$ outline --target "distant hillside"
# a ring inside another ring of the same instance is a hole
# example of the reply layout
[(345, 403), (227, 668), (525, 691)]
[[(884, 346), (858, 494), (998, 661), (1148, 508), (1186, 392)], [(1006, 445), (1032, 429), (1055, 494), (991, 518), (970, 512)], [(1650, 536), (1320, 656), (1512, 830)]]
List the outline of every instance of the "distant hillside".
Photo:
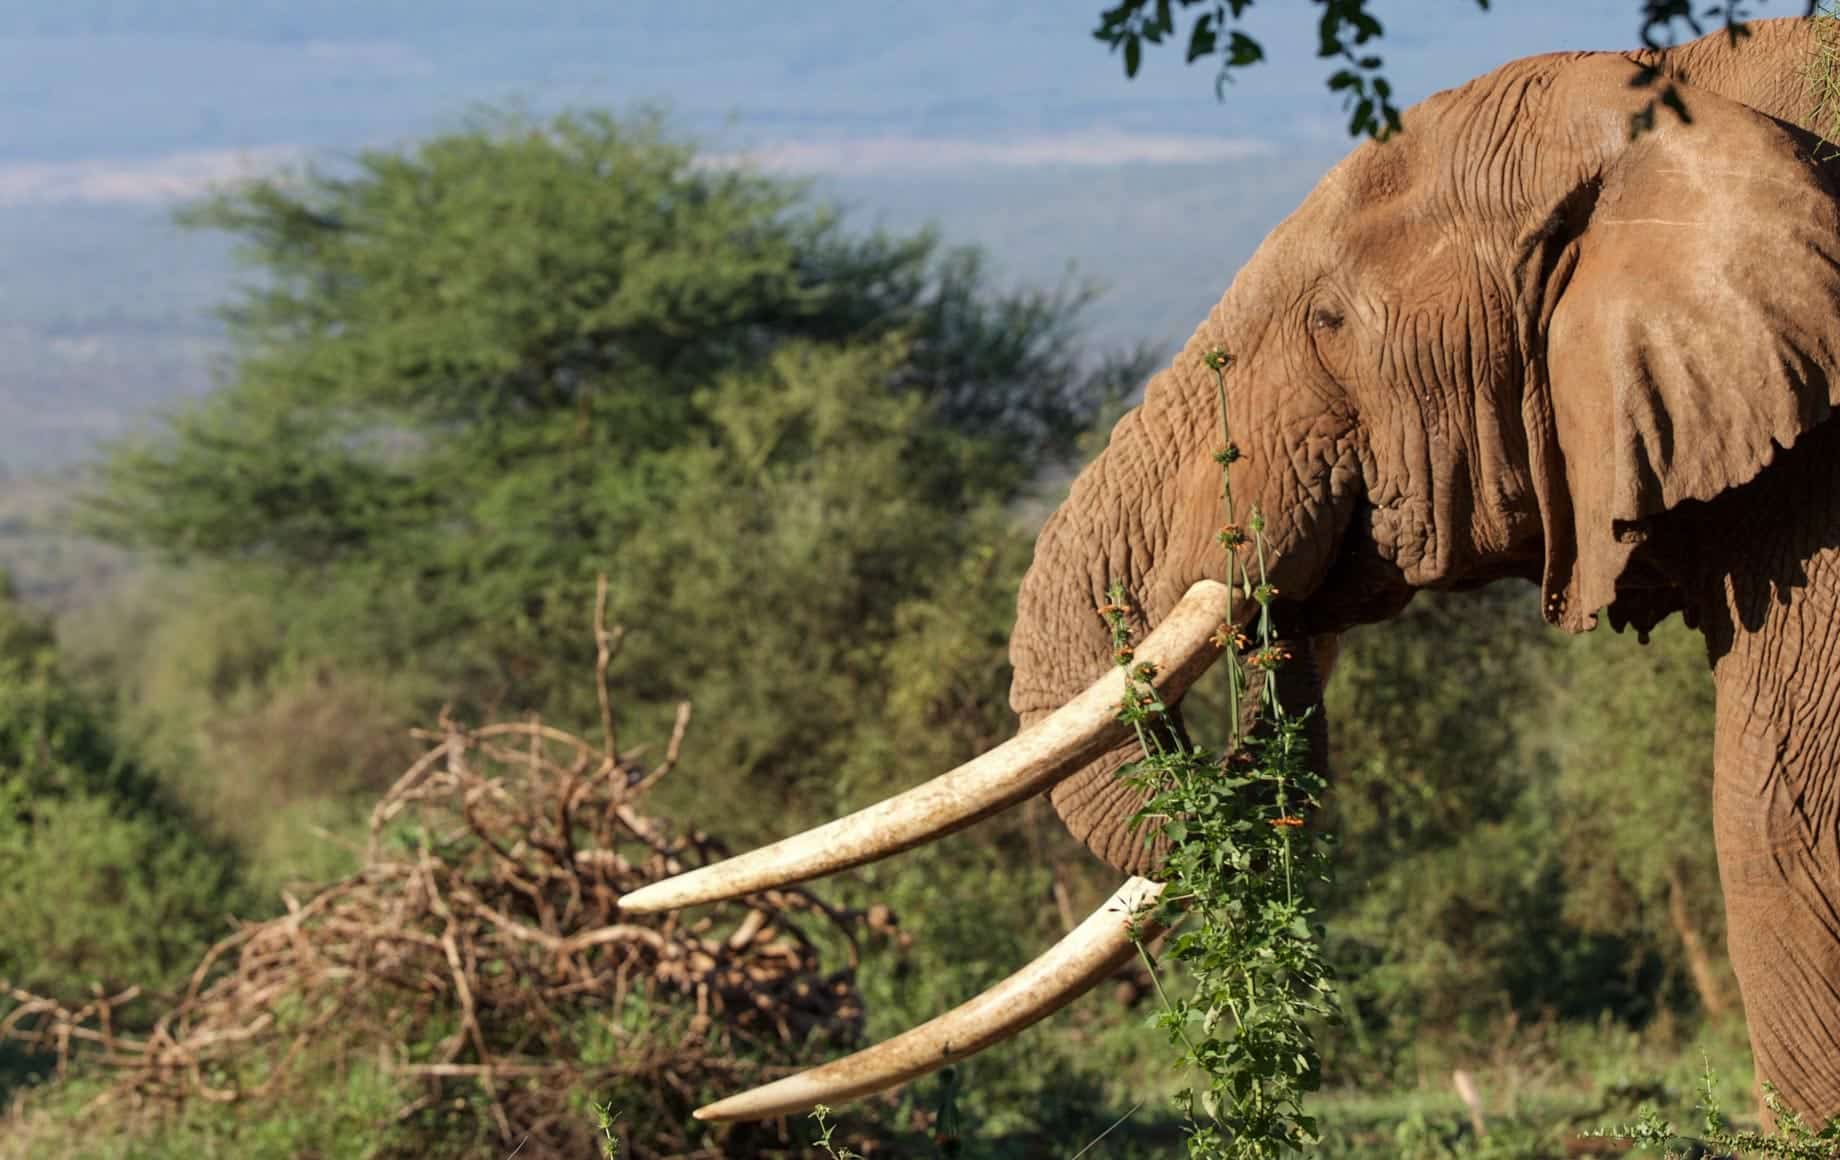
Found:
[[(155, 411), (208, 388), (212, 362), (222, 351), (221, 329), (211, 312), (229, 297), (236, 276), (224, 237), (178, 231), (165, 209), (141, 206), (46, 205), (0, 208), (0, 464), (15, 475), (66, 466), (87, 456), (99, 441), (130, 431)], [(988, 249), (1004, 278), (1054, 285), (1069, 267), (1110, 287), (1090, 317), (1096, 339), (1111, 343), (1149, 339), (1173, 347), (1186, 337), (1273, 223), (1297, 203), (1328, 162), (1324, 159), (1177, 165), (1008, 169), (997, 167), (895, 176), (830, 178), (818, 192), (852, 207), (851, 220), (864, 229), (879, 222), (902, 232), (937, 221), (948, 243), (977, 243)]]
[(66, 526), (71, 500), (79, 480), (69, 472), (46, 478), (0, 477), (0, 572), (5, 572), (16, 594), (35, 606), (57, 612), (90, 605), (113, 582), (139, 566), (129, 553), (73, 535)]
[(151, 410), (206, 389), (211, 358), (221, 350), (221, 329), (211, 312), (226, 297), (233, 276), (224, 239), (179, 232), (166, 209), (138, 206), (49, 205), (0, 207), (0, 465), (13, 475), (59, 468), (88, 455), (98, 440), (125, 433)]
[(911, 230), (930, 220), (940, 223), (947, 243), (974, 243), (986, 248), (1007, 276), (1022, 283), (1054, 284), (1072, 263), (1079, 277), (1097, 279), (1107, 290), (1090, 315), (1094, 338), (1104, 342), (1153, 341), (1173, 349), (1186, 340), (1269, 231), (1302, 200), (1344, 148), (1315, 155), (1209, 163), (1004, 169), (830, 179), (820, 187), (854, 209), (853, 220)]

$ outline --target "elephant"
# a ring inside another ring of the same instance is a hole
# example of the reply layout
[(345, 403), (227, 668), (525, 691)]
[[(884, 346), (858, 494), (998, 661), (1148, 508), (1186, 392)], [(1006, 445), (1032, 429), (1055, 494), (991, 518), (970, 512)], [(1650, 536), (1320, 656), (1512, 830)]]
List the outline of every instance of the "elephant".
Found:
[[(888, 1087), (1018, 1030), (1097, 982), (1124, 953), (1121, 915), (1155, 897), (1159, 848), (1132, 828), (1141, 793), (1117, 774), (1140, 750), (1116, 717), (1121, 680), (1098, 608), (1120, 583), (1171, 704), (1223, 648), (1217, 392), (1206, 354), (1227, 351), (1225, 407), (1242, 454), (1228, 469), (1234, 494), (1261, 507), (1277, 621), (1297, 644), (1286, 700), (1316, 704), (1339, 633), (1395, 615), (1421, 590), (1466, 588), (1516, 578), (1538, 585), (1544, 619), (1562, 631), (1649, 629), (1674, 613), (1703, 634), (1715, 686), (1714, 827), (1730, 947), (1758, 1071), (1798, 1113), (1820, 1120), (1840, 1112), (1840, 420), (1840, 167), (1803, 76), (1822, 30), (1809, 19), (1784, 17), (1659, 51), (1554, 53), (1520, 59), (1410, 107), (1398, 134), (1357, 145), (1266, 238), (1171, 364), (1154, 377), (1040, 532), (1010, 638), (1017, 737), (960, 769), (824, 827), (627, 895), (625, 909), (657, 910), (757, 891), (898, 852), (1044, 790), (1071, 831), (1098, 857), (1134, 878), (1066, 940), (993, 991), (895, 1040), (699, 1111), (712, 1120), (775, 1115)], [(1681, 110), (1653, 105), (1662, 85), (1673, 85)]]

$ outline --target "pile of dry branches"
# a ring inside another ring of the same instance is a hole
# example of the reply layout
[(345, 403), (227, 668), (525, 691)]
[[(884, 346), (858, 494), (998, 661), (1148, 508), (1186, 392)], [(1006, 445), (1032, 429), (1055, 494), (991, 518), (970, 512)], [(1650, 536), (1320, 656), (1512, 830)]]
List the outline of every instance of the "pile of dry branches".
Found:
[[(691, 1124), (689, 1110), (708, 1097), (764, 1078), (807, 1046), (853, 1042), (864, 1018), (854, 975), (859, 937), (867, 933), (898, 937), (886, 908), (842, 912), (799, 889), (775, 892), (713, 909), (692, 923), (673, 915), (626, 917), (614, 905), (621, 893), (726, 854), (719, 844), (695, 830), (678, 834), (641, 810), (643, 795), (675, 766), (691, 713), (683, 704), (663, 759), (649, 766), (619, 748), (605, 677), (619, 638), (598, 627), (603, 736), (598, 744), (534, 719), (467, 728), (449, 719), (423, 736), (431, 745), (375, 806), (362, 870), (303, 899), (287, 898), (285, 915), (244, 927), (212, 948), (148, 1034), (122, 1034), (115, 1015), (136, 993), (102, 997), (78, 1009), (14, 989), (0, 1034), (56, 1052), (61, 1072), (81, 1048), (115, 1079), (104, 1100), (155, 1111), (195, 1099), (228, 1102), (281, 1098), (301, 1059), (375, 1053), (412, 1095), (396, 1124), (476, 1134), (523, 1157), (594, 1154), (594, 1130), (581, 1093), (611, 1100), (629, 1134), (625, 1156), (722, 1146)], [(849, 964), (827, 972), (813, 937), (827, 934)]]

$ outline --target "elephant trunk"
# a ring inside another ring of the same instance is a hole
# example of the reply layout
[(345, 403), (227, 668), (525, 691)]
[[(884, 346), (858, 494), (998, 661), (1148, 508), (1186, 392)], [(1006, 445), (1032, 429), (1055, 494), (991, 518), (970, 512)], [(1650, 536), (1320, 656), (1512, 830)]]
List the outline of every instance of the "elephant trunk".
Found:
[[(1120, 866), (1155, 867), (1157, 854), (1130, 834), (1136, 800), (1118, 795), (1114, 770), (1132, 754), (1122, 743), (1132, 732), (1117, 713), (1127, 685), (1099, 610), (1113, 584), (1123, 588), (1134, 630), (1135, 662), (1148, 662), (1164, 702), (1173, 705), (1222, 653), (1222, 622), (1248, 620), (1249, 600), (1235, 616), (1215, 534), (1221, 523), (1217, 396), (1200, 373), (1199, 332), (1185, 357), (1151, 382), (1144, 405), (1122, 419), (1106, 452), (1075, 483), (1070, 498), (1045, 526), (1021, 598), (1011, 651), (1015, 667), (1012, 700), (1026, 727), (1018, 736), (958, 768), (843, 818), (740, 856), (687, 871), (620, 898), (621, 910), (647, 912), (742, 896), (863, 864), (960, 828), (1051, 787), (1061, 816), (1104, 857)], [(1135, 876), (1055, 947), (978, 998), (908, 1033), (831, 1064), (699, 1110), (698, 1117), (721, 1120), (771, 1116), (882, 1090), (1023, 1029), (1091, 987), (1130, 954), (1140, 912), (1163, 888), (1152, 880)], [(1325, 505), (1258, 489), (1317, 478), (1328, 496), (1328, 474), (1286, 463), (1286, 470), (1255, 472), (1243, 481), (1265, 510), (1286, 513), (1285, 523), (1268, 528), (1274, 583), (1304, 594), (1320, 583), (1345, 517), (1324, 520)], [(1280, 672), (1280, 694), (1291, 709), (1317, 703), (1323, 676), (1312, 641), (1293, 643), (1294, 661)], [(1275, 442), (1284, 424), (1257, 424)], [(1280, 448), (1260, 460), (1277, 465)]]
[[(1076, 479), (1068, 498), (1045, 523), (1020, 592), (1010, 651), (1013, 670), (1011, 704), (1026, 731), (1116, 666), (1109, 629), (1099, 613), (1114, 585), (1124, 590), (1130, 625), (1137, 640), (1160, 623), (1191, 583), (1225, 572), (1223, 551), (1216, 537), (1225, 519), (1214, 452), (1222, 438), (1211, 386), (1186, 371), (1201, 368), (1199, 357), (1185, 357), (1151, 383), (1145, 403), (1120, 420), (1105, 451)], [(1127, 738), (1055, 784), (1049, 797), (1069, 830), (1103, 861), (1129, 874), (1153, 873), (1164, 855), (1160, 839), (1132, 823), (1144, 794), (1118, 776), (1121, 767), (1141, 754), (1134, 740)], [(1320, 704), (1323, 678), (1311, 640), (1286, 641), (1296, 659), (1278, 673), (1280, 702), (1295, 712)], [(1266, 495), (1279, 481), (1267, 473), (1235, 468), (1235, 487), (1271, 510), (1298, 509), (1303, 500)], [(1320, 564), (1273, 560), (1274, 575), (1313, 586)], [(1319, 711), (1310, 727), (1318, 761), (1326, 759), (1326, 731)], [(1254, 606), (1240, 598), (1235, 628), (1247, 625)], [(1172, 729), (1182, 729), (1179, 707), (1172, 712)], [(1276, 543), (1294, 541), (1290, 535), (1274, 534)], [(1326, 555), (1312, 542), (1310, 556)]]

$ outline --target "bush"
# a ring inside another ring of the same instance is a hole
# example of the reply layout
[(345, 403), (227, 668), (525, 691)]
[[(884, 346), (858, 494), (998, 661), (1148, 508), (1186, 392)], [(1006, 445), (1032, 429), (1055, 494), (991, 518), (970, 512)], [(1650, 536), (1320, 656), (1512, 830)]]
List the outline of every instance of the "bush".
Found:
[[(98, 1094), (119, 1109), (111, 1128), (157, 1153), (218, 1143), (288, 1155), (312, 1154), (346, 1140), (358, 1122), (380, 1127), (358, 1154), (382, 1157), (440, 1155), (585, 1156), (596, 1146), (590, 1104), (609, 1100), (626, 1114), (628, 1154), (643, 1158), (712, 1145), (726, 1155), (756, 1155), (764, 1137), (748, 1125), (722, 1130), (690, 1119), (695, 1104), (760, 1079), (763, 1066), (856, 1038), (864, 1013), (852, 970), (861, 949), (894, 933), (887, 910), (835, 911), (799, 891), (722, 906), (695, 923), (620, 914), (621, 894), (727, 852), (700, 832), (676, 833), (639, 809), (644, 794), (678, 762), (681, 733), (649, 763), (616, 746), (612, 728), (598, 746), (532, 719), (468, 729), (445, 719), (427, 749), (376, 804), (360, 872), (286, 903), (288, 913), (225, 938), (198, 962), (182, 995), (160, 1012), (150, 1035), (123, 1032), (111, 1003), (80, 1005), (32, 996), (10, 1033), (37, 1048), (57, 1047), (62, 1070), (74, 1042), (100, 1041)], [(833, 945), (851, 966), (824, 967), (819, 945)], [(301, 1117), (296, 1109), (317, 1104), (327, 1114)]]
[(93, 707), (59, 675), (49, 630), (14, 603), (0, 578), (0, 975), (17, 986), (41, 989), (71, 1001), (88, 997), (94, 984), (113, 991), (132, 983), (158, 988), (169, 984), (201, 948), (225, 931), (240, 900), (237, 861), (229, 851), (202, 838), (195, 819), (172, 799), (152, 774), (124, 757)]

